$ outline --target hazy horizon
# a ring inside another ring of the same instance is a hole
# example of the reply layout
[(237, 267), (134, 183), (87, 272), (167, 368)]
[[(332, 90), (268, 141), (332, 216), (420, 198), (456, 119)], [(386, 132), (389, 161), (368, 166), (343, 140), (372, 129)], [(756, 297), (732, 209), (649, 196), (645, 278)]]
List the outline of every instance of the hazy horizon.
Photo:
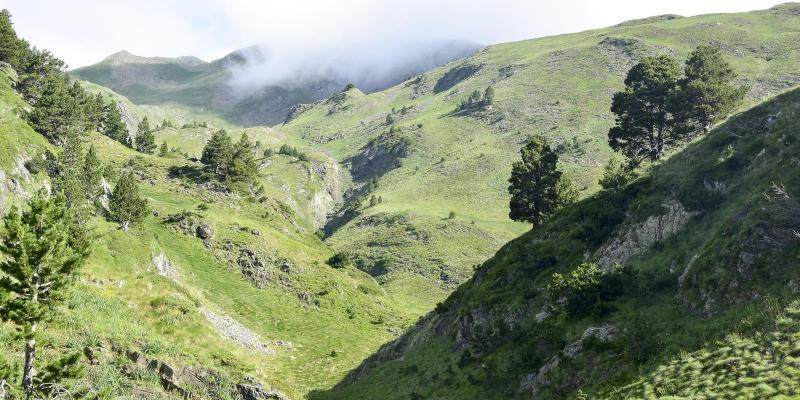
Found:
[(598, 7), (588, 0), (558, 2), (500, 0), (491, 2), (446, 0), (437, 2), (410, 0), (397, 4), (359, 0), (332, 2), (306, 0), (287, 4), (275, 1), (236, 0), (232, 1), (213, 0), (157, 2), (152, 0), (107, 2), (80, 0), (67, 3), (23, 0), (2, 0), (0, 6), (11, 11), (16, 30), (36, 46), (50, 50), (74, 68), (93, 64), (118, 51), (125, 50), (140, 56), (194, 56), (206, 61), (216, 60), (237, 49), (261, 43), (276, 53), (289, 53), (296, 55), (286, 61), (306, 62), (314, 54), (332, 54), (358, 48), (367, 59), (370, 52), (399, 53), (416, 51), (410, 44), (440, 41), (465, 41), (487, 45), (604, 27), (631, 19), (663, 14), (695, 15), (708, 13), (745, 11), (768, 8), (782, 2), (778, 0), (704, 1), (677, 0), (669, 3), (626, 0), (609, 1)]

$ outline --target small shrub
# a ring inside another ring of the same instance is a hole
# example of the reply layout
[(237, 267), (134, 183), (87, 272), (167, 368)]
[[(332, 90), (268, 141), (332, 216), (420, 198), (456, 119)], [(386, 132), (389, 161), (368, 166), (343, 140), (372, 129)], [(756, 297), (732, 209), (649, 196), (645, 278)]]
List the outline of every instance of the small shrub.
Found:
[(451, 220), (456, 218), (456, 212), (454, 211), (450, 211), (450, 213), (448, 215), (448, 219), (452, 219)]
[(334, 268), (344, 268), (350, 265), (352, 265), (352, 261), (351, 257), (348, 253), (344, 252), (340, 252), (335, 254), (326, 261), (328, 265)]

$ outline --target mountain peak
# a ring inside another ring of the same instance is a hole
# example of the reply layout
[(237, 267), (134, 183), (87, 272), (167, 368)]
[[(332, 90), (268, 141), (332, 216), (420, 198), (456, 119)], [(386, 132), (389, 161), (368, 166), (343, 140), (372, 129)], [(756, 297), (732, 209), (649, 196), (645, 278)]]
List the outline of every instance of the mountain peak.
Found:
[(146, 57), (136, 55), (126, 50), (121, 50), (110, 55), (103, 60), (102, 63), (114, 65), (129, 64), (148, 64), (171, 63), (175, 63), (184, 66), (191, 67), (206, 64), (206, 62), (194, 56), (182, 56), (173, 58), (165, 57)]

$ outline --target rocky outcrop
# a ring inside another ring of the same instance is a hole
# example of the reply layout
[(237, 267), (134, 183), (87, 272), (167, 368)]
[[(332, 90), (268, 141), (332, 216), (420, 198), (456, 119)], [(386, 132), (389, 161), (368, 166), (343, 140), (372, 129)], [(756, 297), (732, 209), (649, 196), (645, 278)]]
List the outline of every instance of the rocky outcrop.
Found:
[(177, 269), (170, 261), (163, 252), (153, 258), (153, 262), (159, 274), (166, 277), (173, 279), (178, 279), (179, 273)]
[(697, 213), (686, 210), (681, 203), (674, 201), (668, 201), (662, 205), (664, 213), (648, 217), (644, 222), (623, 225), (613, 234), (611, 239), (596, 252), (596, 263), (607, 273), (615, 264), (623, 264), (631, 257), (641, 253), (657, 242), (665, 239), (676, 233)]
[[(557, 371), (561, 363), (563, 357), (570, 358), (574, 358), (583, 351), (585, 342), (589, 340), (594, 340), (603, 343), (609, 342), (619, 337), (620, 332), (617, 326), (606, 324), (598, 326), (589, 326), (578, 340), (565, 346), (560, 355), (554, 356), (535, 372), (523, 376), (519, 386), (519, 391), (529, 393), (531, 397), (536, 398), (540, 391), (544, 388), (552, 384), (551, 380), (549, 376), (551, 371)], [(577, 377), (573, 377), (572, 382), (574, 385), (578, 381)]]
[(311, 161), (311, 170), (320, 180), (322, 184), (322, 189), (314, 193), (310, 203), (313, 216), (313, 222), (317, 228), (324, 226), (328, 219), (342, 202), (344, 191), (344, 179), (340, 168), (336, 162), (329, 162)]
[(290, 400), (284, 393), (274, 389), (265, 389), (262, 384), (255, 382), (251, 379), (247, 380), (247, 383), (241, 383), (236, 385), (236, 389), (238, 394), (242, 400)]
[(205, 308), (201, 308), (200, 311), (204, 316), (224, 338), (232, 341), (238, 345), (267, 355), (271, 355), (276, 354), (274, 350), (266, 345), (261, 339), (259, 335), (250, 330), (234, 319), (228, 316), (223, 316), (215, 313)]
[(238, 262), (241, 272), (248, 281), (257, 288), (262, 289), (267, 286), (270, 282), (274, 281), (276, 275), (272, 268), (272, 263), (266, 263), (260, 256), (250, 249), (242, 248), (239, 255)]
[[(196, 398), (204, 398), (205, 392), (217, 392), (221, 389), (218, 383), (223, 380), (218, 371), (206, 368), (183, 367), (179, 368), (169, 363), (153, 358), (149, 358), (138, 351), (115, 349), (115, 351), (122, 354), (130, 361), (132, 365), (122, 367), (121, 372), (126, 375), (133, 376), (137, 374), (135, 370), (149, 370), (157, 375), (163, 390), (174, 393), (185, 399)], [(229, 393), (217, 393), (225, 398), (230, 396), (247, 400), (289, 400), (288, 396), (276, 389), (265, 389), (264, 385), (247, 375), (243, 381), (223, 388)], [(87, 346), (84, 351), (91, 363), (98, 363), (97, 355), (103, 353)], [(145, 389), (134, 388), (134, 392), (144, 390), (142, 398), (160, 398), (159, 394)], [(102, 346), (99, 350), (103, 350)]]
[(202, 221), (195, 230), (196, 232), (196, 236), (204, 240), (211, 239), (213, 236), (213, 231), (209, 222), (207, 221)]
[(345, 160), (344, 163), (348, 166), (354, 180), (359, 181), (363, 181), (375, 177), (379, 177), (391, 170), (399, 166), (401, 158), (407, 157), (411, 151), (412, 143), (408, 137), (396, 132), (389, 131), (370, 141), (360, 149), (359, 153)]
[(37, 182), (26, 166), (31, 159), (23, 150), (16, 158), (13, 168), (8, 172), (0, 169), (0, 211), (5, 213), (12, 203), (12, 200), (17, 199), (27, 200), (41, 187), (45, 187), (48, 191), (50, 186), (45, 183)]

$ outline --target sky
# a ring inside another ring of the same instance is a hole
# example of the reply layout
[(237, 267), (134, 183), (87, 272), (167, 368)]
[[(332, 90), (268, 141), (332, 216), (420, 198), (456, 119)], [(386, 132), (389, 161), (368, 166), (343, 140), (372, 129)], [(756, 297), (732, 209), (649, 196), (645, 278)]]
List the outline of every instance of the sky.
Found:
[[(609, 26), (630, 19), (670, 13), (688, 16), (708, 13), (745, 11), (769, 8), (781, 0), (559, 0), (404, 0), (398, 1), (366, 0), (0, 0), (0, 7), (11, 11), (17, 32), (37, 47), (49, 49), (73, 68), (93, 64), (110, 54), (123, 49), (142, 56), (175, 56), (192, 55), (208, 61), (219, 58), (236, 49), (259, 43), (283, 53), (302, 54), (324, 53), (329, 54), (356, 49), (363, 55), (376, 51), (401, 53), (414, 50), (409, 44), (431, 41), (464, 40), (486, 45)], [(286, 57), (286, 62), (306, 62), (307, 56)]]

